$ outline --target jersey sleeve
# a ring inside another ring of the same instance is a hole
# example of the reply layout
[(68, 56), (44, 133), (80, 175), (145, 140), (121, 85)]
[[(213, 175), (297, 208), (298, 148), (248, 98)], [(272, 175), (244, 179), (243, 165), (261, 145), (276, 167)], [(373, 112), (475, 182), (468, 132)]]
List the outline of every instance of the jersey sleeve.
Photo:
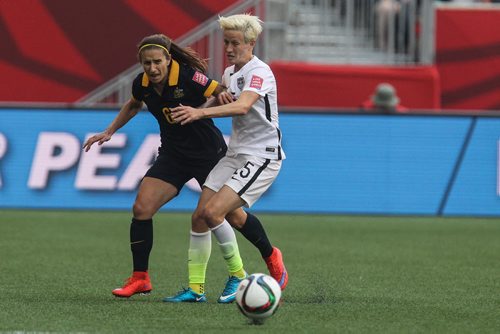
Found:
[(195, 90), (195, 92), (207, 98), (211, 96), (219, 84), (217, 81), (212, 79), (208, 77), (203, 73), (195, 69), (189, 68), (188, 71), (188, 75), (190, 78), (190, 83), (191, 87)]
[(245, 84), (242, 91), (250, 91), (255, 92), (261, 96), (264, 96), (272, 90), (275, 85), (275, 79), (273, 74), (271, 70), (263, 67), (259, 67), (252, 70), (246, 75), (245, 80)]

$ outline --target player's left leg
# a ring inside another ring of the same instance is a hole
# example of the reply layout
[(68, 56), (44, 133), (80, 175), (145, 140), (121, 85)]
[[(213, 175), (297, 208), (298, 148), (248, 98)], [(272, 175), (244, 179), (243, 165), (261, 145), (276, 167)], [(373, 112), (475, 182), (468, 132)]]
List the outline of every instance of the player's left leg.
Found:
[(135, 294), (148, 294), (152, 289), (152, 287), (148, 271), (149, 263), (149, 257), (153, 244), (153, 222), (152, 217), (159, 209), (163, 205), (172, 199), (178, 192), (177, 188), (171, 184), (156, 178), (149, 177), (145, 177), (141, 183), (133, 208), (133, 218), (130, 227), (130, 246), (132, 254), (133, 266), (133, 271), (132, 276), (128, 278), (123, 286), (112, 291), (113, 295), (119, 297), (128, 298)]
[(209, 226), (217, 241), (224, 257), (229, 274), (225, 287), (218, 300), (219, 303), (230, 303), (234, 301), (237, 288), (239, 284), (247, 275), (243, 267), (243, 262), (240, 255), (237, 240), (234, 231), (230, 225), (224, 218), (229, 212), (241, 207), (244, 203), (239, 196), (230, 188), (225, 186), (217, 192), (213, 194), (199, 214), (199, 218)]

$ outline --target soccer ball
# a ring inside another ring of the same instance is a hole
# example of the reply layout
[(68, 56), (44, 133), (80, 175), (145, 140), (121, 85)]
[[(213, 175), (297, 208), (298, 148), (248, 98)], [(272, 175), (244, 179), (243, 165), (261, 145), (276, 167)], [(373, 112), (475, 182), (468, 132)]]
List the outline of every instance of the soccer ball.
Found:
[(239, 285), (236, 294), (236, 303), (241, 313), (247, 317), (255, 323), (261, 323), (267, 318), (273, 315), (278, 308), (281, 296), (281, 289), (278, 283), (275, 279), (268, 275), (260, 273), (255, 273), (242, 280)]

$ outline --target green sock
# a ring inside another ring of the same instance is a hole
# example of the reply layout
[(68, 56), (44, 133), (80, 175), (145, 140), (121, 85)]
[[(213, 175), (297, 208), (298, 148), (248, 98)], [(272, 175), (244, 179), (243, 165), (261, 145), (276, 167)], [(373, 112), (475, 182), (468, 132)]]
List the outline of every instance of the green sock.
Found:
[(222, 244), (219, 244), (221, 250), (229, 273), (232, 276), (237, 276), (239, 279), (244, 277), (243, 263), (239, 251), (237, 243), (226, 243)]
[(233, 229), (225, 219), (223, 222), (211, 230), (217, 240), (227, 267), (229, 275), (237, 275), (242, 276), (241, 271), (243, 271), (243, 263), (240, 255), (236, 237)]
[(243, 268), (237, 272), (231, 273), (230, 272), (231, 276), (234, 276), (240, 279), (242, 279), (246, 278), (247, 275), (244, 269)]

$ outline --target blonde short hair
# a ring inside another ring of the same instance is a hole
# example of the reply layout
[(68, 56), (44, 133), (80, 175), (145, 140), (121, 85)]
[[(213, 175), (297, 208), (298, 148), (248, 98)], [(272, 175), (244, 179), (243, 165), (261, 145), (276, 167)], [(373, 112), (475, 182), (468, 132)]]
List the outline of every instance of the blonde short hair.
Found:
[(249, 14), (237, 14), (232, 16), (224, 17), (220, 16), (218, 21), (222, 30), (232, 30), (241, 31), (244, 37), (245, 43), (249, 43), (251, 41), (256, 41), (258, 37), (262, 31), (262, 26), (263, 22), (256, 16)]

